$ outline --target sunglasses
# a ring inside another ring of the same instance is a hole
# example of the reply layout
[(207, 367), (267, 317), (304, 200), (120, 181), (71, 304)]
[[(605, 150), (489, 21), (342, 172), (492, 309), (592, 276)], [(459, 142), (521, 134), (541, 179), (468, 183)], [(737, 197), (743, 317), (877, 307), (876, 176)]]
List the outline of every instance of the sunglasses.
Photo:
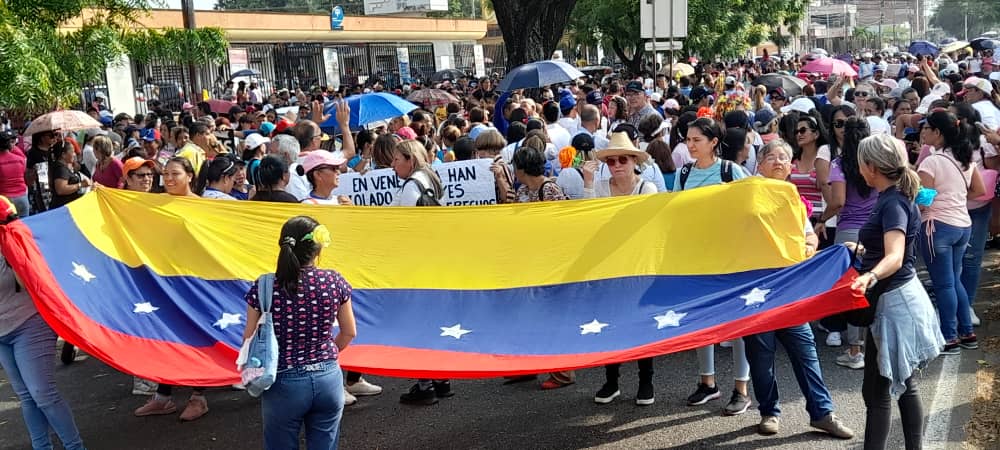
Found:
[(835, 128), (843, 128), (846, 126), (847, 122), (846, 120), (837, 120), (833, 122), (834, 129)]
[(865, 91), (860, 91), (862, 92), (855, 92), (855, 97), (867, 97), (871, 95), (869, 93)]
[(616, 157), (608, 157), (604, 162), (610, 167), (617, 165), (624, 165), (630, 160), (628, 156), (620, 155)]
[(154, 173), (150, 172), (138, 173), (140, 172), (134, 172), (131, 176), (138, 178), (152, 178), (154, 177)]
[(814, 132), (815, 130), (810, 128), (804, 127), (800, 128), (799, 127), (796, 131), (797, 134), (805, 134), (810, 132)]

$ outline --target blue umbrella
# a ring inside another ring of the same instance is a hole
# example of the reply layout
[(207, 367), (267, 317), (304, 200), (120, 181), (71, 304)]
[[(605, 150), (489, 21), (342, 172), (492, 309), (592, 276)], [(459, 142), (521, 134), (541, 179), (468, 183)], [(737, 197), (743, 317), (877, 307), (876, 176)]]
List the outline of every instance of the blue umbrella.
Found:
[(932, 43), (925, 40), (918, 40), (911, 42), (911, 43), (908, 49), (908, 52), (914, 55), (923, 55), (936, 56), (939, 52), (939, 47)]
[[(395, 95), (383, 93), (371, 93), (351, 96), (344, 100), (351, 108), (349, 124), (352, 129), (357, 129), (371, 123), (402, 116), (417, 108), (417, 106)], [(331, 116), (320, 125), (321, 128), (334, 130), (338, 128), (335, 115), (334, 103), (328, 103), (324, 109), (324, 113)]]
[(582, 72), (564, 62), (547, 60), (522, 65), (511, 70), (499, 85), (499, 90), (504, 92), (527, 88), (537, 88), (560, 83), (568, 82), (585, 76)]

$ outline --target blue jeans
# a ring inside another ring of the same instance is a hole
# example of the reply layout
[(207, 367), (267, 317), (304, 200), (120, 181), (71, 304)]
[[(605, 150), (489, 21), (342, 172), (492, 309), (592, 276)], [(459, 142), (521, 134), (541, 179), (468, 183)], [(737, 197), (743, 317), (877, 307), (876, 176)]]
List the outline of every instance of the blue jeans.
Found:
[(15, 197), (8, 198), (14, 205), (16, 207), (19, 218), (23, 218), (30, 215), (30, 203), (27, 193), (26, 195)]
[(759, 404), (758, 408), (762, 416), (780, 416), (779, 394), (774, 372), (774, 360), (777, 349), (776, 345), (779, 340), (789, 357), (795, 377), (806, 400), (806, 408), (811, 420), (819, 420), (833, 412), (834, 406), (829, 392), (824, 383), (812, 332), (807, 324), (743, 337), (746, 347), (746, 355), (749, 363), (754, 395)]
[(340, 423), (344, 405), (343, 375), (336, 360), (305, 366), (290, 368), (279, 372), (273, 385), (262, 394), (262, 409), (265, 449), (273, 450), (299, 449), (299, 433), (304, 423), (307, 449), (337, 449)]
[(49, 433), (50, 428), (53, 429), (67, 450), (84, 449), (83, 443), (73, 417), (71, 409), (57, 391), (53, 373), (56, 339), (56, 335), (37, 313), (11, 333), (0, 337), (0, 362), (10, 381), (11, 386), (21, 403), (22, 412), (32, 443), (32, 448), (36, 450), (53, 448)]
[(970, 304), (974, 303), (981, 271), (981, 265), (984, 253), (986, 241), (989, 236), (989, 225), (991, 214), (991, 204), (969, 211), (972, 222), (971, 233), (968, 247), (962, 261), (961, 283), (965, 290)]
[(939, 313), (942, 333), (946, 341), (952, 341), (959, 335), (970, 335), (973, 331), (971, 320), (969, 298), (963, 285), (959, 282), (962, 270), (963, 258), (970, 239), (971, 227), (958, 227), (935, 221), (932, 242), (928, 242), (926, 224), (921, 225), (918, 239), (921, 253), (931, 278), (935, 295), (935, 302)]

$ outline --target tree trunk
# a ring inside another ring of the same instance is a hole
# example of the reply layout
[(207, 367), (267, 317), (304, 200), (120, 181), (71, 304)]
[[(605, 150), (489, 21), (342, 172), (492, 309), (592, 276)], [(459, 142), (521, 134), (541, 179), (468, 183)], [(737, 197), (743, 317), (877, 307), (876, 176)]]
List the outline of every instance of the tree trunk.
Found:
[(612, 48), (621, 61), (625, 64), (631, 74), (638, 74), (642, 72), (644, 49), (644, 42), (637, 42), (634, 47), (632, 58), (626, 56), (623, 46), (615, 39), (612, 43)]
[(494, 12), (503, 35), (507, 56), (508, 70), (526, 63), (549, 59), (561, 38), (577, 0), (492, 0)]

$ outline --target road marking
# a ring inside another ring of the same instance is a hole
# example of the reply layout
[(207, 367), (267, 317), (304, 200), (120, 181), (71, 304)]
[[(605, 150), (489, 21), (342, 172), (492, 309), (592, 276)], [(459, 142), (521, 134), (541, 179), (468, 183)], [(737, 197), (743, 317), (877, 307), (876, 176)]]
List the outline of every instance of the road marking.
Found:
[(948, 448), (948, 438), (951, 427), (951, 415), (956, 399), (956, 389), (958, 382), (962, 354), (957, 355), (942, 355), (943, 361), (937, 382), (933, 399), (929, 409), (928, 420), (924, 436), (924, 448), (928, 450), (943, 449)]

